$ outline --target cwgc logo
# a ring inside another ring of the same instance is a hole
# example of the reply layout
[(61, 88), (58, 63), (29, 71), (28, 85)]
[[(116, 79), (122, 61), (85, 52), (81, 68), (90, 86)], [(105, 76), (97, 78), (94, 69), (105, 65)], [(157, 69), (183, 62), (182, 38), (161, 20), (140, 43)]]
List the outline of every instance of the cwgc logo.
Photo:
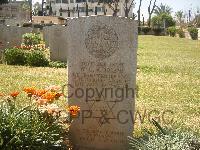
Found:
[(93, 25), (88, 31), (86, 36), (85, 43), (87, 49), (90, 54), (91, 55), (98, 59), (104, 59), (109, 57), (115, 53), (119, 48), (118, 39), (118, 37), (116, 33), (112, 27), (105, 25), (101, 23), (96, 24), (98, 25)]

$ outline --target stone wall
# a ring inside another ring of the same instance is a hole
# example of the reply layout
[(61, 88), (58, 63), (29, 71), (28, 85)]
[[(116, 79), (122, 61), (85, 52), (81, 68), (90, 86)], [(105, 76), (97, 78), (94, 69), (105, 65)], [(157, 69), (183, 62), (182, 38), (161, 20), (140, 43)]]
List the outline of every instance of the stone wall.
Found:
[(64, 18), (55, 16), (33, 16), (32, 20), (33, 18), (33, 23), (44, 23), (49, 24), (47, 23), (60, 24), (65, 24), (66, 22), (66, 20)]

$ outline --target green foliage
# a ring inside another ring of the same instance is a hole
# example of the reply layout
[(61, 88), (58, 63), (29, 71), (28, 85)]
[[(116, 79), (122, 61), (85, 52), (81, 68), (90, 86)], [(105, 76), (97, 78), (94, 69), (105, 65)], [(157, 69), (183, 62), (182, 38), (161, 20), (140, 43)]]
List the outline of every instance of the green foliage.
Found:
[(39, 66), (37, 67), (42, 66), (47, 66), (49, 65), (49, 61), (46, 57), (44, 53), (45, 52), (39, 51), (41, 50), (28, 51), (17, 48), (12, 48), (10, 49), (6, 49), (4, 55), (6, 63), (10, 65), (22, 65)]
[(158, 16), (154, 16), (152, 19), (152, 27), (160, 27), (164, 26), (164, 22), (165, 23), (165, 27), (167, 28), (173, 26), (175, 26), (175, 22), (176, 23), (172, 17), (171, 15), (166, 14), (162, 14)]
[(8, 0), (0, 0), (0, 5), (3, 4), (9, 3), (8, 2)]
[(174, 27), (171, 27), (167, 28), (167, 34), (171, 36), (171, 37), (175, 37), (176, 35), (177, 30), (176, 27), (172, 26)]
[(51, 123), (38, 109), (33, 106), (27, 106), (23, 108), (16, 108), (14, 104), (15, 103), (10, 101), (8, 102), (0, 102), (0, 149), (5, 150), (31, 149), (64, 149), (63, 144), (62, 145), (64, 135), (64, 131), (61, 125), (59, 125), (56, 119), (51, 119)]
[(45, 56), (43, 52), (36, 50), (35, 51), (31, 51), (33, 52), (27, 54), (27, 64), (31, 66), (39, 66), (37, 67), (42, 66), (48, 66), (49, 65), (49, 61), (48, 60)]
[(193, 133), (179, 130), (174, 130), (166, 128), (161, 127), (160, 124), (154, 120), (152, 121), (157, 130), (157, 133), (152, 135), (151, 133), (147, 132), (146, 133), (144, 137), (140, 138), (128, 137), (130, 148), (128, 149), (139, 150), (195, 150), (200, 149), (200, 140), (198, 136)]
[(49, 64), (50, 67), (57, 68), (66, 68), (67, 67), (67, 63), (59, 61), (50, 61)]
[(184, 33), (183, 28), (182, 30), (181, 28), (177, 30), (177, 32), (180, 38), (185, 38), (185, 31)]
[(6, 64), (13, 65), (25, 65), (26, 63), (26, 56), (23, 50), (22, 49), (14, 48), (9, 48), (11, 49), (6, 49), (4, 53), (4, 57), (6, 62), (8, 63)]
[(160, 3), (162, 4), (161, 5), (156, 7), (156, 10), (155, 8), (154, 13), (158, 16), (162, 14), (166, 14), (170, 15), (172, 12), (172, 8), (169, 6), (165, 4)]
[(155, 27), (152, 29), (154, 33), (154, 35), (158, 36), (161, 35), (162, 31), (164, 31), (164, 29), (159, 27)]
[(151, 31), (151, 27), (145, 26), (143, 27), (141, 27), (142, 33), (143, 31), (145, 35), (149, 32)]
[(185, 16), (183, 11), (177, 11), (175, 14), (175, 16), (177, 20), (177, 22), (180, 24), (178, 25), (182, 25), (184, 22), (184, 18)]
[(191, 37), (193, 40), (197, 40), (198, 38), (198, 29), (194, 27), (190, 27), (189, 29), (188, 27), (188, 32), (189, 32)]
[(41, 43), (41, 36), (39, 34), (31, 33), (27, 33), (23, 35), (23, 44), (27, 46), (36, 45)]

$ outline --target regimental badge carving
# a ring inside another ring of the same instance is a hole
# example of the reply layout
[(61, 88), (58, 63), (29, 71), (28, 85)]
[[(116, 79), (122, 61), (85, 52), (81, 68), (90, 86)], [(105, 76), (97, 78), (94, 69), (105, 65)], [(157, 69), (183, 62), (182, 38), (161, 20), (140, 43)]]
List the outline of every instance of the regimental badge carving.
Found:
[(85, 43), (87, 49), (89, 53), (89, 54), (98, 59), (102, 59), (101, 60), (109, 57), (115, 53), (119, 48), (119, 45), (118, 38), (117, 34), (112, 27), (106, 25), (99, 23), (101, 24), (94, 25), (89, 29), (86, 36)]

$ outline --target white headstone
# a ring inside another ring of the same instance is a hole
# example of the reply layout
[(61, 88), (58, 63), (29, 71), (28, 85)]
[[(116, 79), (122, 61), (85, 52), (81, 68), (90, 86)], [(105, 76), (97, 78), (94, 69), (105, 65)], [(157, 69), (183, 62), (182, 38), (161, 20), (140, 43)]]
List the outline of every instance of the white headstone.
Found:
[(127, 142), (127, 136), (131, 136), (133, 131), (135, 95), (136, 79), (136, 69), (137, 31), (137, 23), (131, 19), (107, 16), (98, 16), (94, 17), (88, 17), (69, 20), (67, 28), (68, 64), (68, 89), (69, 105), (79, 105), (81, 110), (79, 116), (74, 119), (70, 127), (70, 133), (72, 141), (74, 145), (74, 149), (81, 150), (127, 150), (128, 143)]

